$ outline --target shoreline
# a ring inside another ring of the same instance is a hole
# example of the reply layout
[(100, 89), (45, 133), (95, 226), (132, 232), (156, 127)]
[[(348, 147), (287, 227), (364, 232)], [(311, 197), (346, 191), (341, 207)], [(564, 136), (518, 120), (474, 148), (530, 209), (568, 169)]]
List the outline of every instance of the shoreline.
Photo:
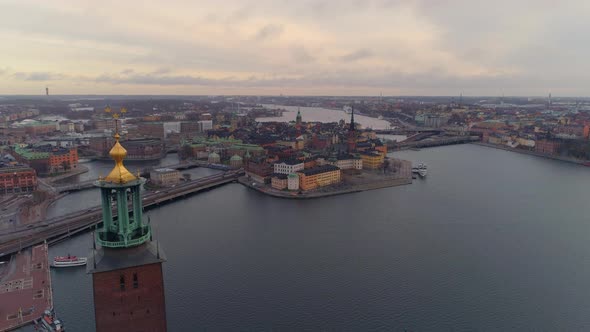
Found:
[(470, 144), (472, 144), (492, 148), (513, 152), (535, 156), (555, 160), (576, 164), (586, 166), (583, 164), (589, 162), (587, 161), (573, 158), (556, 156), (548, 155), (533, 151), (524, 150), (516, 149), (488, 143), (478, 142), (474, 142)]
[(83, 165), (78, 164), (77, 168), (76, 170), (72, 170), (66, 173), (60, 174), (55, 176), (51, 176), (39, 177), (48, 184), (51, 185), (62, 180), (78, 175), (85, 173), (89, 171), (89, 168)]
[(288, 192), (276, 190), (268, 186), (254, 182), (257, 185), (252, 185), (252, 180), (248, 180), (246, 176), (238, 177), (238, 182), (247, 187), (269, 196), (277, 198), (288, 199), (310, 199), (341, 195), (346, 194), (366, 191), (412, 184), (412, 178), (387, 179), (379, 182), (375, 182), (358, 185), (354, 185), (350, 188), (325, 192), (314, 192), (299, 194), (296, 192)]

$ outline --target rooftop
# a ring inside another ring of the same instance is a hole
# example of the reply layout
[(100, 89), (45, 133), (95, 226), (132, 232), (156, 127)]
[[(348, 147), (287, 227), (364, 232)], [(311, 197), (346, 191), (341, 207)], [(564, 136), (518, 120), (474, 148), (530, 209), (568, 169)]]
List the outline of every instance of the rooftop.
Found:
[(340, 170), (340, 168), (332, 165), (322, 165), (324, 166), (313, 167), (315, 168), (305, 169), (297, 172), (299, 173), (303, 173), (304, 175), (309, 176), (323, 173), (328, 172)]

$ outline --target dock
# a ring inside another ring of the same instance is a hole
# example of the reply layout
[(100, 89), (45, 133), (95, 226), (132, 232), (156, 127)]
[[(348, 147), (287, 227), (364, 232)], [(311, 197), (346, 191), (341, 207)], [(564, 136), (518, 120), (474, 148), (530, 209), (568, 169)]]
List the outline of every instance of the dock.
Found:
[(44, 311), (53, 307), (50, 268), (48, 261), (48, 245), (44, 243), (23, 250), (11, 256), (10, 261), (4, 264), (0, 268), (0, 331), (10, 331), (29, 324), (40, 317)]

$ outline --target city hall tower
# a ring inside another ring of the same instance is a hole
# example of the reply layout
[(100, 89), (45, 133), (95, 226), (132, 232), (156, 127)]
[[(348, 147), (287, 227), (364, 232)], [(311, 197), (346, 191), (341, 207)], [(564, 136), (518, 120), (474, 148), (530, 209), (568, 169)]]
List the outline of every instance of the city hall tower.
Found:
[(92, 273), (96, 328), (96, 332), (107, 332), (122, 331), (131, 332), (166, 331), (166, 316), (162, 264), (165, 260), (163, 253), (158, 244), (152, 241), (151, 225), (143, 223), (142, 210), (141, 185), (146, 181), (139, 174), (135, 175), (125, 168), (123, 161), (128, 153), (119, 142), (120, 138), (117, 132), (114, 137), (116, 142), (109, 153), (115, 164), (111, 172), (104, 178), (99, 178), (95, 185), (100, 188), (102, 203), (102, 227), (96, 230), (93, 248), (88, 261), (87, 273)]

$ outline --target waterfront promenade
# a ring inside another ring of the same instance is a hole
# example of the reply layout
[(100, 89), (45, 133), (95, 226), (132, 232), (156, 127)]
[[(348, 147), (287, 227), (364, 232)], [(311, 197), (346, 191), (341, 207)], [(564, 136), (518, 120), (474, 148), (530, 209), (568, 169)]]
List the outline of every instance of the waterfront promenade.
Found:
[(48, 248), (47, 244), (41, 244), (24, 250), (12, 256), (10, 261), (4, 264), (0, 269), (0, 331), (9, 331), (30, 323), (41, 316), (44, 311), (53, 308), (50, 270), (48, 258)]
[(486, 147), (504, 150), (514, 152), (545, 158), (573, 163), (578, 164), (584, 164), (588, 162), (588, 161), (573, 158), (551, 155), (527, 150), (511, 148), (507, 146), (505, 146), (494, 144), (479, 142), (472, 142), (474, 144)]

